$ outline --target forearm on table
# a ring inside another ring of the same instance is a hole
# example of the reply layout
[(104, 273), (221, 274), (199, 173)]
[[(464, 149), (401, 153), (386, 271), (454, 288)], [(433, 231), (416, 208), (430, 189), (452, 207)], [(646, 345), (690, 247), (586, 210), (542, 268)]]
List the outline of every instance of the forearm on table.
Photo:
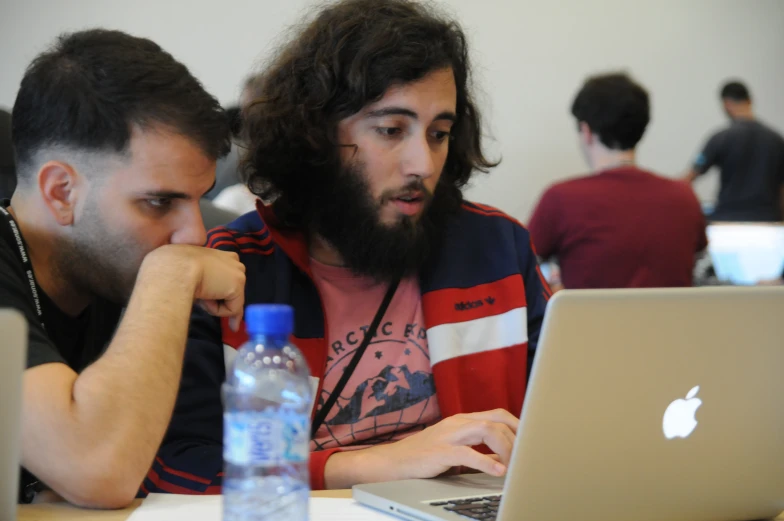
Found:
[(333, 453), (327, 460), (324, 469), (324, 483), (326, 489), (345, 489), (350, 488), (357, 484), (387, 481), (392, 481), (409, 477), (402, 474), (393, 460), (385, 456), (386, 450), (385, 444), (368, 448)]
[[(182, 367), (182, 360), (195, 283), (189, 287), (189, 277), (162, 279), (141, 273), (136, 288), (118, 330), (104, 355), (77, 376), (67, 377), (67, 368), (43, 368), (39, 374), (28, 418), (24, 423), (23, 464), (56, 491), (72, 502), (85, 506), (112, 508), (122, 506), (132, 500), (151, 463), (166, 430), (174, 404)], [(40, 375), (52, 374), (51, 389), (41, 387)]]
[(192, 307), (193, 289), (187, 283), (174, 280), (164, 281), (154, 279), (149, 281), (140, 280), (120, 325), (104, 356), (85, 370), (74, 383), (72, 412), (88, 435), (95, 438), (94, 443), (108, 443), (121, 453), (115, 456), (124, 461), (137, 462), (133, 473), (143, 477), (165, 432), (174, 405), (180, 377), (189, 318)]

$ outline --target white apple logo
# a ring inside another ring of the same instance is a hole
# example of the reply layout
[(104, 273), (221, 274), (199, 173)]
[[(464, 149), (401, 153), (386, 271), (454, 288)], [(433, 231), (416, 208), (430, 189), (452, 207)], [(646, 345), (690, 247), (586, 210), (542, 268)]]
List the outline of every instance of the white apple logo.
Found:
[(696, 386), (690, 390), (685, 399), (677, 399), (668, 406), (663, 417), (663, 430), (664, 434), (667, 439), (680, 438), (686, 438), (693, 432), (696, 427), (698, 422), (695, 418), (696, 411), (702, 404), (702, 400), (696, 397), (700, 386)]

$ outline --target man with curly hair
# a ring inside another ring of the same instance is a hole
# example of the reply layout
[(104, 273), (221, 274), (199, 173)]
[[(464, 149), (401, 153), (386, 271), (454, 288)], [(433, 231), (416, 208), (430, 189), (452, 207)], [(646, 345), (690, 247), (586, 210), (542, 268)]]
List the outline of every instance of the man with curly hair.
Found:
[(571, 111), (576, 120), (581, 150), (593, 174), (556, 183), (544, 193), (529, 222), (532, 237), (537, 251), (544, 259), (558, 258), (563, 287), (569, 289), (691, 286), (697, 254), (707, 247), (706, 224), (699, 202), (688, 184), (662, 177), (637, 166), (636, 148), (644, 133), (650, 118), (649, 98), (645, 89), (624, 74), (613, 73), (588, 78), (574, 100)]
[[(247, 270), (246, 298), (249, 303), (289, 303), (295, 308), (294, 343), (302, 350), (312, 372), (315, 395), (309, 472), (313, 488), (346, 488), (358, 483), (435, 476), (462, 466), (502, 476), (509, 461), (526, 389), (528, 368), (535, 350), (549, 292), (540, 275), (526, 228), (497, 209), (464, 201), (461, 191), (475, 170), (486, 171), (495, 165), (482, 154), (480, 114), (472, 98), (467, 44), (459, 25), (423, 4), (407, 0), (347, 0), (324, 7), (302, 31), (282, 48), (263, 75), (257, 97), (245, 113), (248, 147), (246, 171), (250, 188), (268, 204), (209, 234), (208, 246), (238, 253)], [(237, 348), (247, 337), (232, 332), (225, 323), (198, 312), (193, 317), (183, 382), (173, 421), (144, 490), (217, 492), (221, 483), (222, 415), (220, 384), (225, 380), (224, 345)], [(365, 338), (367, 350), (356, 359)], [(368, 326), (381, 317), (375, 332)], [(385, 295), (392, 299), (384, 310)]]

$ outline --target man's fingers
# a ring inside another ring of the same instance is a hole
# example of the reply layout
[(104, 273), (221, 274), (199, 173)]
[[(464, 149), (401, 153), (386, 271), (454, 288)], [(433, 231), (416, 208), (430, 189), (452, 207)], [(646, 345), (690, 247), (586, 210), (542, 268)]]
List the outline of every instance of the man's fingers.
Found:
[(506, 473), (507, 467), (490, 456), (483, 454), (467, 446), (459, 446), (453, 448), (452, 455), (453, 461), (451, 466), (464, 466), (495, 476), (502, 476)]
[(209, 312), (215, 316), (222, 317), (237, 317), (241, 318), (243, 314), (243, 310), (244, 296), (239, 296), (234, 298), (225, 300), (207, 300), (204, 302), (209, 302), (209, 308), (205, 308)]
[(512, 445), (513, 446), (515, 442), (516, 438), (516, 434), (512, 429), (505, 425), (502, 431), (507, 438), (511, 446)]
[(476, 420), (463, 423), (453, 434), (451, 442), (456, 445), (473, 446), (484, 444), (488, 446), (494, 453), (499, 455), (501, 462), (505, 464), (509, 462), (515, 438), (515, 434), (512, 431), (506, 424), (483, 420)]
[(472, 420), (486, 421), (505, 424), (516, 435), (519, 423), (519, 419), (504, 409), (497, 409), (460, 415), (465, 419)]
[(242, 320), (242, 316), (234, 316), (229, 319), (229, 325), (232, 331), (237, 332), (239, 331), (241, 326)]
[(484, 443), (498, 456), (501, 463), (508, 465), (511, 459), (511, 455), (515, 441), (515, 434), (506, 425), (498, 424), (493, 424), (494, 426), (491, 430), (488, 436), (484, 439)]
[(217, 301), (211, 300), (206, 300), (200, 299), (196, 301), (197, 305), (203, 309), (208, 313), (214, 316), (217, 316), (219, 304)]
[(221, 314), (218, 316), (232, 316), (239, 317), (241, 320), (243, 314), (244, 300), (244, 291), (242, 291), (235, 296), (223, 299), (221, 302)]
[(243, 316), (244, 306), (244, 295), (230, 301), (224, 301), (222, 306), (226, 313), (224, 316), (230, 316), (229, 325), (232, 330), (236, 332), (239, 331)]
[[(214, 252), (218, 256), (223, 258), (227, 258), (238, 263), (240, 262), (239, 254), (237, 252), (229, 251), (214, 249), (207, 249), (211, 252)], [(244, 269), (244, 264), (243, 267)]]
[(242, 320), (243, 315), (244, 295), (225, 300), (216, 300), (202, 299), (197, 301), (200, 306), (211, 315), (219, 317), (230, 317), (230, 326), (234, 331), (238, 331)]
[(496, 424), (490, 424), (487, 426), (483, 426), (484, 434), (482, 441), (487, 446), (496, 454), (500, 457), (501, 462), (505, 465), (509, 463), (514, 443), (514, 435), (506, 425)]
[(233, 304), (235, 307), (235, 311), (231, 313), (229, 321), (229, 326), (234, 332), (238, 332), (243, 319), (244, 303), (244, 294), (241, 299), (237, 303), (236, 300)]

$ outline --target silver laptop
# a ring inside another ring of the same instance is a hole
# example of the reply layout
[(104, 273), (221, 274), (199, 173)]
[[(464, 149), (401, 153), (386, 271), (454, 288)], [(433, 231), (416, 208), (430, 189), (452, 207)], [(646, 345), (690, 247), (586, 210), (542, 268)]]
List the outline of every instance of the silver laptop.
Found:
[(22, 376), (26, 365), (27, 323), (21, 314), (13, 310), (0, 309), (0, 340), (2, 363), (0, 363), (0, 520), (16, 520), (18, 496), (20, 437)]
[(702, 289), (565, 291), (555, 294), (548, 307), (506, 482), (483, 474), (354, 486), (353, 496), (358, 502), (409, 520), (424, 521), (480, 519), (506, 521), (662, 521), (714, 521), (770, 518), (784, 510), (784, 288), (706, 288)]

